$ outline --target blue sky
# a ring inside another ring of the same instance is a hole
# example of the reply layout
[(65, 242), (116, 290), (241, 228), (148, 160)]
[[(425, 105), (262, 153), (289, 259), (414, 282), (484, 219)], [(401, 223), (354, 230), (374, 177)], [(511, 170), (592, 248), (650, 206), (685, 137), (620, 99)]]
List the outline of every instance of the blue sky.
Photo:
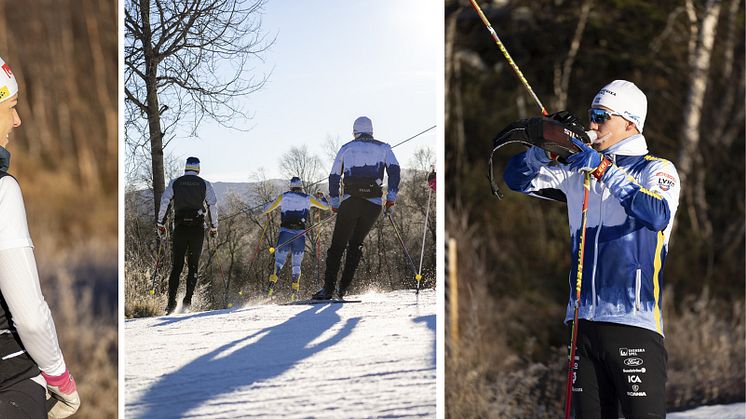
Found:
[[(199, 156), (202, 162), (202, 176), (211, 181), (249, 181), (261, 167), (269, 178), (280, 178), (279, 158), (292, 147), (305, 145), (322, 159), (326, 170), (331, 166), (323, 147), (328, 138), (339, 139), (341, 143), (351, 140), (352, 123), (357, 116), (364, 115), (372, 118), (375, 138), (394, 144), (436, 124), (436, 86), (443, 73), (436, 60), (442, 59), (442, 4), (428, 0), (270, 0), (264, 10), (263, 27), (268, 34), (278, 36), (275, 44), (264, 56), (265, 63), (258, 62), (254, 69), (261, 72), (272, 71), (271, 78), (263, 89), (243, 99), (243, 106), (255, 117), (244, 125), (252, 128), (246, 133), (205, 122), (198, 132), (199, 138), (178, 138), (165, 151), (181, 163), (190, 155)], [(407, 167), (418, 148), (429, 147), (434, 153), (436, 148), (435, 129), (393, 150), (403, 167)]]

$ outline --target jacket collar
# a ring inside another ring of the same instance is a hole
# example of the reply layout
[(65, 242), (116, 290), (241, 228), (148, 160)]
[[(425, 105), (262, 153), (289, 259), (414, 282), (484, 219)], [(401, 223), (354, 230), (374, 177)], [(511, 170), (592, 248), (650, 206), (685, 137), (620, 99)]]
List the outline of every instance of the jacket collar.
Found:
[(623, 140), (606, 150), (601, 152), (606, 155), (639, 156), (648, 154), (648, 149), (645, 138), (642, 134), (635, 134)]

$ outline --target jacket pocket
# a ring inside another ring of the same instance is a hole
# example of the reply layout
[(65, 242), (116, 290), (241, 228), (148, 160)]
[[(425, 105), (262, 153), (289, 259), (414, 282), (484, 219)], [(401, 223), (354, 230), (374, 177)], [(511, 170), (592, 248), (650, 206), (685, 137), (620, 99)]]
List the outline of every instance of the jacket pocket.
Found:
[(635, 313), (640, 310), (640, 304), (641, 282), (641, 269), (637, 267), (635, 274), (635, 300), (634, 309)]

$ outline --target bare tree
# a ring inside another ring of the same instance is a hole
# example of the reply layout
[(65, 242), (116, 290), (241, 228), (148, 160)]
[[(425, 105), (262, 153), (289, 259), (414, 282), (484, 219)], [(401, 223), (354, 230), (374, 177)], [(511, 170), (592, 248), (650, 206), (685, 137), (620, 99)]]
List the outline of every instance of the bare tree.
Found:
[(280, 166), (283, 173), (288, 179), (294, 176), (298, 176), (302, 181), (304, 189), (309, 193), (315, 192), (309, 190), (309, 186), (320, 179), (321, 163), (319, 158), (309, 152), (307, 146), (304, 145), (300, 147), (293, 147), (287, 152), (282, 155), (280, 161)]
[(275, 40), (267, 40), (261, 29), (261, 11), (267, 0), (127, 0), (125, 11), (125, 81), (126, 113), (125, 140), (134, 153), (149, 149), (153, 176), (154, 201), (156, 215), (165, 185), (163, 170), (163, 149), (177, 135), (176, 128), (190, 127), (189, 136), (194, 134), (205, 116), (227, 127), (240, 128), (240, 121), (250, 118), (236, 100), (262, 88), (267, 80), (267, 75), (255, 78), (249, 62), (260, 57)]

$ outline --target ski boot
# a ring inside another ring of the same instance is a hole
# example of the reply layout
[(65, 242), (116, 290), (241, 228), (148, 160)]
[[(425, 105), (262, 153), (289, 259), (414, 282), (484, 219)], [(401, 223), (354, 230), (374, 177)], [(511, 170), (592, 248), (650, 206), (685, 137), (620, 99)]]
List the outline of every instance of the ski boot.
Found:
[(338, 299), (340, 300), (344, 300), (344, 297), (346, 293), (346, 290), (341, 288), (337, 291)]
[(328, 290), (325, 288), (321, 288), (319, 291), (314, 294), (313, 293), (312, 299), (315, 300), (328, 300), (332, 299), (334, 291), (332, 290)]
[(274, 292), (274, 288), (278, 280), (278, 276), (274, 273), (270, 275), (269, 280), (269, 284), (268, 288), (267, 297), (270, 298), (272, 297)]
[(300, 286), (300, 277), (297, 277), (291, 284), (292, 293), (291, 294), (291, 301), (296, 301), (298, 298), (298, 294)]
[(175, 310), (176, 308), (176, 304), (175, 302), (173, 303), (168, 303), (168, 304), (165, 310), (165, 314), (168, 315), (172, 314)]

